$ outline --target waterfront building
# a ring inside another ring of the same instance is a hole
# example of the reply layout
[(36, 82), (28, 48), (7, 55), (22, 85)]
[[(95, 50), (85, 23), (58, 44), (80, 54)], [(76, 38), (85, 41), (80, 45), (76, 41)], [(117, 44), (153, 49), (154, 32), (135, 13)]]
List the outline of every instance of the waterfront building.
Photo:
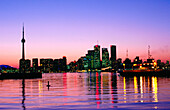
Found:
[(40, 59), (40, 65), (42, 69), (42, 72), (45, 73), (51, 73), (53, 70), (53, 59)]
[(83, 57), (83, 60), (84, 70), (88, 70), (88, 66), (89, 68), (88, 63), (89, 65), (87, 58), (85, 57)]
[(108, 67), (109, 65), (109, 53), (107, 48), (102, 48), (102, 67)]
[(77, 70), (83, 70), (84, 69), (83, 58), (84, 57), (82, 57), (78, 59), (77, 64)]
[(100, 45), (95, 45), (94, 48), (94, 69), (100, 69), (101, 68), (100, 59)]
[(53, 72), (55, 73), (59, 72), (59, 59), (54, 59), (53, 64)]
[(91, 69), (91, 58), (90, 54), (86, 54), (87, 66), (88, 64), (87, 70)]
[(119, 58), (117, 60), (117, 67), (118, 71), (123, 70), (124, 69), (123, 65), (122, 60), (123, 59)]
[(70, 70), (70, 72), (76, 72), (77, 68), (77, 62), (75, 60), (74, 62), (70, 62), (69, 64)]
[(127, 57), (123, 63), (124, 63), (123, 67), (124, 65), (124, 69), (132, 69), (132, 64), (130, 59), (128, 58)]
[(94, 69), (94, 50), (88, 50), (88, 54), (87, 57), (89, 62), (89, 66), (90, 68), (88, 69)]
[(111, 53), (110, 62), (111, 67), (114, 69), (116, 65), (116, 45), (111, 45), (110, 48)]
[(66, 56), (63, 56), (63, 61), (62, 65), (63, 69), (62, 70), (63, 72), (67, 72), (67, 61)]
[(38, 71), (38, 58), (33, 58), (32, 61), (32, 71), (35, 73), (39, 72)]
[(53, 64), (53, 72), (67, 72), (67, 60), (65, 56), (63, 56), (63, 58), (58, 59), (54, 59)]
[(28, 59), (26, 59), (25, 62), (25, 73), (31, 73), (31, 61)]
[(19, 62), (19, 72), (21, 73), (25, 73), (25, 67), (26, 69), (25, 64), (25, 59), (20, 59)]
[(113, 62), (114, 61), (116, 61), (116, 45), (112, 45), (110, 46), (111, 52), (111, 56), (110, 60)]

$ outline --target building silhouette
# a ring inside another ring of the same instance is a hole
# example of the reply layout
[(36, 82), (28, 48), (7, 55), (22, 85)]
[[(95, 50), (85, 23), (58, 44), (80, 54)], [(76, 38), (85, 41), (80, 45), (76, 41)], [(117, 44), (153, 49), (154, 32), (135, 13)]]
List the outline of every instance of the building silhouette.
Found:
[(95, 45), (94, 48), (94, 69), (100, 69), (101, 68), (100, 57), (100, 45)]
[[(25, 58), (25, 52), (24, 48), (25, 50), (24, 44), (26, 40), (25, 41), (24, 34), (24, 26), (23, 24), (22, 37), (22, 41), (21, 39), (22, 47), (22, 57), (19, 62), (19, 72), (21, 73), (25, 73), (26, 72), (26, 68), (28, 67), (28, 60), (26, 63)], [(27, 62), (27, 66), (26, 65)]]
[(40, 59), (41, 72), (45, 73), (49, 73), (53, 71), (53, 59), (49, 58), (50, 59)]
[(40, 71), (44, 73), (52, 73), (63, 72), (67, 72), (67, 60), (65, 56), (63, 56), (63, 58), (58, 59), (54, 59), (54, 60), (50, 58), (48, 59), (40, 59)]
[(37, 73), (38, 71), (38, 58), (33, 58), (32, 61), (32, 72)]
[(90, 69), (94, 69), (94, 50), (88, 50), (88, 55), (87, 53), (86, 57), (88, 61), (88, 68)]
[(111, 56), (110, 60), (113, 62), (114, 61), (116, 61), (116, 45), (112, 45), (110, 46), (111, 50)]
[(28, 59), (26, 59), (25, 62), (25, 73), (31, 73), (31, 61)]
[(108, 67), (109, 65), (109, 53), (107, 48), (102, 48), (102, 67)]

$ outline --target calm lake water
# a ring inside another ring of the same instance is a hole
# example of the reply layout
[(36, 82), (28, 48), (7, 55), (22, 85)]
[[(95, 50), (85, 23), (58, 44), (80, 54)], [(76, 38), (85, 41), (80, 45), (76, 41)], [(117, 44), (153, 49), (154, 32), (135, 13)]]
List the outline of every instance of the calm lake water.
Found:
[[(0, 80), (0, 109), (60, 109), (170, 109), (170, 78), (160, 77), (123, 77), (117, 74), (110, 73), (106, 73), (49, 73), (43, 74), (43, 79), (36, 79), (14, 80)], [(47, 86), (49, 80), (50, 87)]]

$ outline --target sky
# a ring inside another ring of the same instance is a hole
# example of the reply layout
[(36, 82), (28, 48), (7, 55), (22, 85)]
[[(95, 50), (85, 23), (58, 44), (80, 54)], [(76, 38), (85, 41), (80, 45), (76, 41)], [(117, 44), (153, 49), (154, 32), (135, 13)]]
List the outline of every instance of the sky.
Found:
[(170, 60), (170, 0), (0, 0), (0, 65), (3, 64), (10, 65), (14, 67), (18, 67), (21, 56), (21, 50), (22, 28), (24, 22), (26, 42), (25, 45), (27, 59), (38, 58), (50, 58), (57, 59), (66, 56), (67, 58), (67, 63), (76, 60), (87, 53), (87, 50), (93, 49), (94, 45), (99, 44), (103, 48), (108, 48), (110, 53), (110, 45), (116, 45), (117, 49), (117, 58), (121, 58), (124, 60), (126, 57), (126, 50), (128, 50), (128, 57), (133, 60), (137, 56), (144, 60), (146, 60), (148, 56), (148, 45), (150, 45), (150, 51), (152, 56), (155, 60), (160, 59), (163, 61)]

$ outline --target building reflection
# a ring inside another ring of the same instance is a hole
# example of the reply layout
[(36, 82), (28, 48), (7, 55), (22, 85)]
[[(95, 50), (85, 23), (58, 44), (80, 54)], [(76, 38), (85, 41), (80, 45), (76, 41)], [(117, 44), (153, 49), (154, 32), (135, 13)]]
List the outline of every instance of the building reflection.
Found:
[[(101, 109), (103, 104), (109, 104), (110, 108), (115, 108), (118, 106), (114, 103), (126, 103), (136, 102), (134, 103), (143, 102), (158, 102), (158, 81), (157, 77), (146, 77), (142, 76), (138, 77), (136, 76), (129, 78), (131, 77), (123, 77), (115, 75), (112, 73), (102, 73), (98, 72), (94, 73), (69, 73), (55, 74), (51, 74), (50, 77), (45, 77), (47, 78), (43, 80), (39, 79), (32, 81), (34, 80), (22, 80), (22, 106), (24, 110), (25, 108), (25, 91), (28, 91), (27, 92), (31, 97), (35, 95), (41, 98), (37, 100), (42, 100), (44, 96), (42, 95), (50, 93), (50, 96), (54, 96), (58, 98), (56, 98), (52, 99), (54, 103), (50, 103), (50, 105), (55, 105), (53, 104), (62, 105), (80, 105), (78, 104), (85, 105), (96, 105), (96, 109), (97, 108)], [(50, 86), (50, 91), (47, 90), (46, 83), (48, 81), (50, 81), (51, 87)], [(38, 102), (43, 104), (43, 101)], [(87, 103), (82, 103), (85, 101)], [(28, 89), (32, 89), (31, 91)], [(33, 93), (37, 93), (37, 95), (35, 94)], [(154, 107), (157, 108), (157, 106)], [(27, 86), (24, 85), (26, 84)]]
[[(118, 82), (119, 84), (118, 89), (118, 91), (119, 89), (118, 94), (121, 94), (121, 91), (119, 90), (123, 89), (123, 96), (119, 98), (119, 100), (123, 100), (123, 103), (128, 103), (133, 102), (137, 103), (138, 102), (158, 102), (158, 84), (157, 77), (151, 76), (152, 77), (148, 76), (147, 77), (145, 76), (138, 76), (140, 77), (135, 76), (133, 77), (120, 77), (119, 81)], [(130, 100), (128, 99), (132, 99), (133, 96), (133, 100)], [(133, 91), (133, 95), (132, 93)]]
[[(101, 73), (98, 72), (94, 73), (67, 73), (47, 74), (43, 74), (43, 79), (39, 79), (7, 80), (0, 81), (0, 85), (3, 91), (1, 91), (1, 100), (5, 103), (20, 103), (20, 108), (24, 109), (28, 108), (45, 107), (68, 107), (73, 106), (77, 107), (81, 106), (86, 107), (92, 107), (101, 109), (108, 108), (115, 108), (120, 107), (121, 103), (127, 103), (123, 105), (127, 105), (130, 103), (141, 103), (146, 102), (150, 104), (150, 102), (154, 102), (153, 108), (159, 108), (157, 102), (160, 102), (162, 97), (157, 93), (162, 93), (168, 96), (168, 92), (159, 90), (159, 85), (163, 86), (162, 89), (166, 88), (165, 81), (166, 78), (148, 77), (144, 76), (136, 77), (137, 76), (131, 77), (124, 77), (116, 75), (112, 73)], [(10, 99), (2, 97), (9, 97), (8, 95), (13, 93), (17, 93), (10, 97), (16, 97), (18, 94), (21, 99), (16, 102), (15, 98), (8, 100)], [(51, 86), (49, 92), (46, 86), (49, 80)], [(168, 79), (166, 82), (170, 81)]]
[[(117, 103), (118, 96), (117, 93), (117, 76), (112, 74), (113, 73), (107, 72), (100, 73), (96, 72), (97, 73), (90, 73), (89, 76), (88, 85), (90, 86), (89, 93), (91, 95), (95, 95), (96, 105), (97, 103), (97, 108), (101, 108), (100, 106), (101, 104), (112, 103), (112, 104)], [(111, 108), (116, 108), (116, 106), (112, 105), (111, 104)]]
[(100, 82), (100, 77), (98, 72), (96, 72), (96, 99), (97, 103), (96, 101), (97, 105), (97, 108), (100, 108), (100, 87), (99, 84), (100, 86), (99, 80)]
[[(110, 74), (111, 80), (112, 81), (109, 80), (110, 83), (111, 81), (110, 86), (111, 90), (110, 88), (111, 91), (110, 93), (111, 95), (111, 103), (117, 103), (118, 98), (116, 97), (118, 97), (117, 90), (117, 76), (112, 74)], [(112, 106), (112, 108), (117, 108), (117, 106)]]
[(158, 102), (158, 98), (157, 94), (158, 92), (157, 81), (157, 77), (152, 77), (152, 89), (154, 90), (152, 90), (154, 94), (153, 96), (154, 100), (153, 102)]
[(124, 97), (124, 103), (126, 103), (126, 80), (124, 76), (123, 79), (123, 85)]

